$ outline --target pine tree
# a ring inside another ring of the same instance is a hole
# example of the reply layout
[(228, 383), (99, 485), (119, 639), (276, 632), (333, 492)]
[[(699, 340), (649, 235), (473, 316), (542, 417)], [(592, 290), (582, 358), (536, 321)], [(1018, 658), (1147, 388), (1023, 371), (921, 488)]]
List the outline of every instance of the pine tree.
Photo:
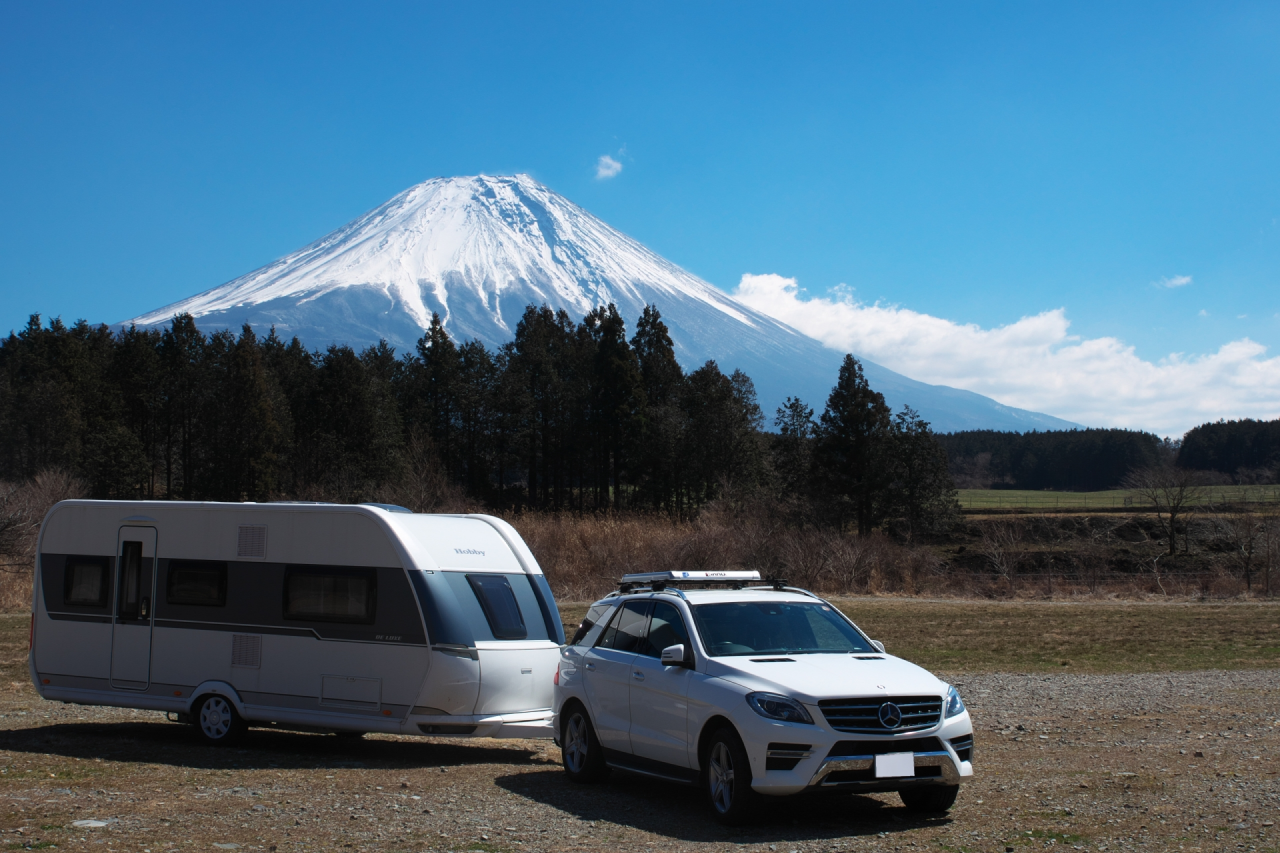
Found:
[(840, 368), (838, 380), (830, 395), (820, 421), (813, 457), (815, 483), (821, 491), (826, 509), (841, 526), (852, 520), (860, 534), (867, 534), (882, 522), (892, 506), (887, 490), (891, 480), (889, 461), (892, 441), (890, 411), (881, 394), (870, 388), (860, 363), (851, 355), (846, 355)]
[(960, 509), (955, 488), (949, 473), (947, 455), (934, 435), (928, 422), (921, 420), (914, 410), (906, 406), (895, 416), (892, 425), (892, 447), (889, 457), (892, 464), (893, 478), (891, 488), (894, 501), (893, 512), (905, 521), (908, 539), (918, 533), (939, 529), (955, 519)]

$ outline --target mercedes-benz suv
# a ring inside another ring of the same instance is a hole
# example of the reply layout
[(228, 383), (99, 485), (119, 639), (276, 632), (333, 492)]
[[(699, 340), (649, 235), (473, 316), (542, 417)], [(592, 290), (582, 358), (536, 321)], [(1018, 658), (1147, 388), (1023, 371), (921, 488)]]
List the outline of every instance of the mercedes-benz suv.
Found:
[(775, 581), (764, 585), (756, 572), (679, 572), (625, 576), (618, 590), (593, 605), (564, 650), (555, 676), (555, 728), (568, 778), (579, 783), (601, 781), (612, 767), (703, 787), (718, 820), (736, 824), (749, 816), (756, 795), (780, 796), (822, 791), (897, 792), (908, 810), (943, 813), (954, 803), (960, 783), (973, 774), (973, 731), (970, 717), (956, 689), (920, 667), (888, 654), (830, 603), (813, 594)]

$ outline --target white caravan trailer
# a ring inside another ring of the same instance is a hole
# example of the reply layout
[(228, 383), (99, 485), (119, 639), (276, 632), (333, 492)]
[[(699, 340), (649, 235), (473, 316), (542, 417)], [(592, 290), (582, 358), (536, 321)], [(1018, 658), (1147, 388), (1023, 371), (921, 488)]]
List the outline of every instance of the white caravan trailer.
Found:
[(534, 557), (515, 529), (500, 519), (482, 515), (426, 515), (381, 505), (111, 501), (72, 500), (58, 503), (45, 518), (39, 537), (29, 667), (37, 690), (45, 699), (166, 711), (192, 722), (208, 741), (220, 743), (235, 739), (248, 724), (317, 731), (508, 737), (551, 737), (553, 679), (564, 634), (552, 593)]

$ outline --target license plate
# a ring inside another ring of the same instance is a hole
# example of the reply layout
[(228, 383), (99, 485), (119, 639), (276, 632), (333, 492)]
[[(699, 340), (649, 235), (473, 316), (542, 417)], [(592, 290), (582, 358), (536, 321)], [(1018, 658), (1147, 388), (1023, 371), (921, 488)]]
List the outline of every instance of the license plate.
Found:
[(875, 778), (909, 777), (914, 776), (914, 752), (903, 752), (880, 755), (875, 756)]

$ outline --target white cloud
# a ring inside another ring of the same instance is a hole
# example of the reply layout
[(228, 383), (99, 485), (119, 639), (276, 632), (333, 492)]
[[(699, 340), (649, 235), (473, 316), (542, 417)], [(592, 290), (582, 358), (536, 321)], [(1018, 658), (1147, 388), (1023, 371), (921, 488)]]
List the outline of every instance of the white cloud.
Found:
[(1204, 309), (1200, 309), (1199, 314), (1200, 317), (1208, 317), (1209, 313)]
[(1191, 284), (1193, 280), (1191, 276), (1172, 276), (1153, 283), (1155, 286), (1162, 287), (1169, 289), (1173, 289), (1183, 287)]
[(1084, 424), (1145, 429), (1164, 435), (1179, 435), (1199, 423), (1226, 417), (1280, 418), (1280, 357), (1265, 358), (1266, 347), (1245, 338), (1225, 344), (1216, 353), (1190, 356), (1175, 352), (1153, 363), (1137, 356), (1133, 347), (1111, 337), (1084, 339), (1070, 334), (1065, 309), (1057, 308), (993, 329), (954, 322), (894, 306), (855, 302), (847, 290), (833, 298), (801, 299), (796, 280), (777, 275), (744, 275), (734, 295), (740, 300), (837, 350), (852, 352), (923, 382), (954, 386), (990, 396), (1008, 405), (1044, 412)]
[(597, 160), (596, 173), (596, 179), (603, 180), (614, 177), (622, 171), (623, 167), (622, 163), (608, 155), (603, 155)]

